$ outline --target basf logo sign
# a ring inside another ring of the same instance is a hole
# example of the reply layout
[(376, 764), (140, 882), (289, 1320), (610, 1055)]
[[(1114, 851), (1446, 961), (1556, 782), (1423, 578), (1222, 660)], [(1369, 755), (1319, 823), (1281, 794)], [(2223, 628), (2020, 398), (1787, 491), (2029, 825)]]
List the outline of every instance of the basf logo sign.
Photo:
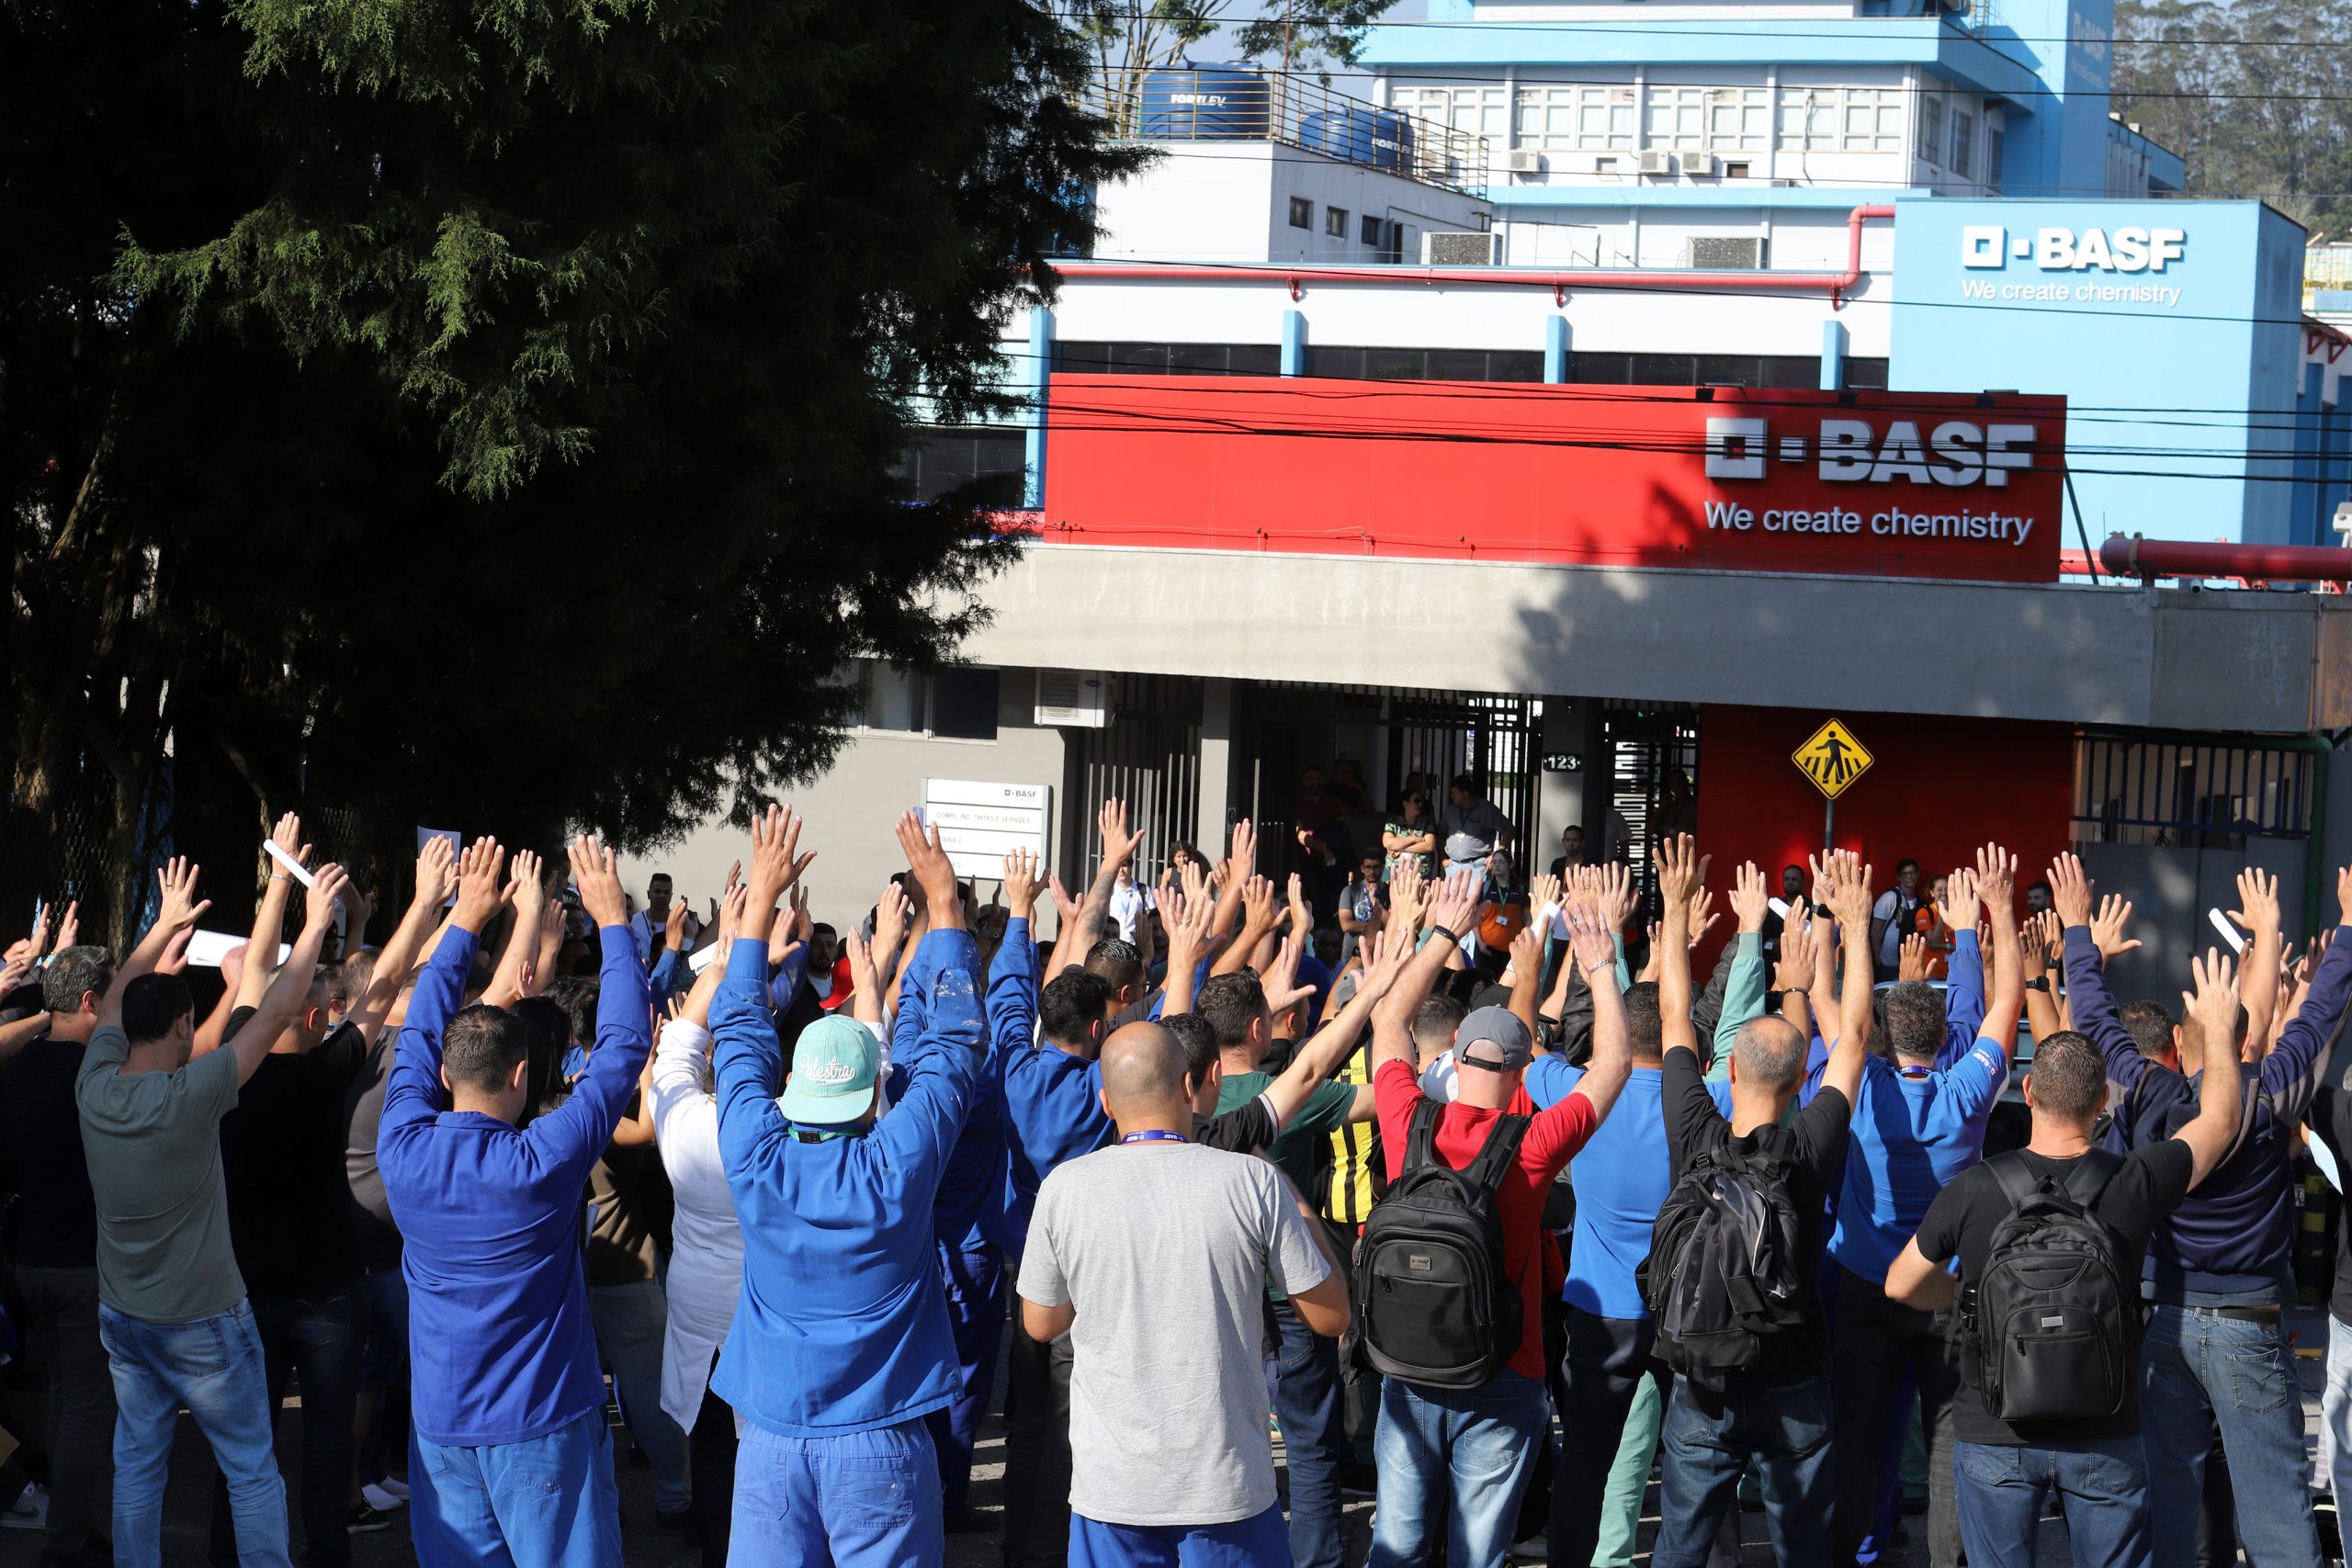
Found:
[(1967, 225), (1961, 230), (1960, 262), (1966, 273), (2007, 273), (2006, 277), (1962, 277), (1962, 299), (1986, 302), (2124, 304), (2171, 310), (2178, 306), (2183, 288), (2163, 276), (2187, 257), (2187, 229), (2126, 224), (2112, 228), (2049, 225), (2013, 229), (2004, 225)]

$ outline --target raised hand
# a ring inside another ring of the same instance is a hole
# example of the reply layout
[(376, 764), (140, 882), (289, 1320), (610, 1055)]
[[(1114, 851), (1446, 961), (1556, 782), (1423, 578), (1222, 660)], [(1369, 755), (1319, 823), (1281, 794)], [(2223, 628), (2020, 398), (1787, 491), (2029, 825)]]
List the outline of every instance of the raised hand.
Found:
[(1429, 909), (1430, 927), (1444, 929), (1457, 938), (1471, 930), (1482, 900), (1482, 875), (1476, 869), (1458, 869), (1449, 874)]
[(1622, 931), (1633, 910), (1634, 900), (1630, 870), (1623, 862), (1613, 862), (1606, 866), (1594, 868), (1593, 895), (1598, 911), (1605, 926), (1613, 933)]
[(1245, 916), (1245, 930), (1261, 934), (1272, 929), (1277, 920), (1273, 912), (1272, 886), (1270, 880), (1262, 876), (1253, 874), (1247, 878), (1242, 895)]
[(1258, 835), (1250, 819), (1243, 818), (1233, 825), (1226, 875), (1238, 875), (1245, 878), (1253, 874)]
[(305, 891), (305, 931), (322, 932), (332, 924), (339, 897), (350, 885), (347, 873), (341, 864), (331, 863), (316, 871), (311, 886)]
[(731, 880), (718, 903), (718, 931), (716, 942), (717, 955), (713, 962), (723, 971), (728, 963), (736, 936), (741, 926), (749, 895), (749, 886)]
[[(480, 838), (465, 847), (458, 861), (457, 903), (452, 923), (470, 932), (479, 933), (503, 901), (504, 888), (500, 874), (506, 854), (493, 838)], [(625, 923), (627, 916), (616, 897), (611, 920), (599, 920), (599, 925)], [(584, 900), (587, 889), (584, 879), (581, 885)], [(613, 882), (616, 895), (618, 886), (616, 874)], [(576, 871), (579, 858), (574, 854)]]
[(1580, 903), (1570, 909), (1567, 917), (1571, 944), (1577, 962), (1588, 976), (1597, 976), (1605, 968), (1614, 968), (1614, 931), (1604, 923), (1596, 907), (1589, 903)]
[(934, 826), (926, 830), (919, 814), (910, 810), (902, 815), (897, 826), (898, 838), (911, 871), (923, 890), (933, 930), (963, 931), (964, 923), (956, 872), (940, 843), (938, 829)]
[(1037, 874), (1038, 856), (1026, 848), (1016, 848), (1004, 855), (1002, 888), (1011, 919), (1031, 919), (1038, 894), (1046, 887)]
[[(187, 951), (196, 928), (189, 926), (177, 930), (167, 942), (155, 964), (154, 973), (169, 975), (183, 975), (188, 966)], [(0, 980), (0, 993), (8, 989), (8, 983)], [(232, 978), (229, 983), (233, 990), (235, 982)]]
[(1925, 937), (1915, 931), (1901, 940), (1898, 955), (1898, 979), (1902, 981), (1922, 981), (1928, 977), (1928, 953)]
[(201, 869), (183, 857), (175, 857), (157, 871), (160, 904), (157, 924), (171, 931), (193, 928), (211, 905), (211, 900), (196, 900), (195, 890)]
[(797, 846), (804, 822), (792, 809), (771, 803), (764, 814), (753, 819), (753, 853), (750, 881), (752, 904), (769, 912), (771, 918), (778, 902), (816, 857), (815, 852), (798, 854)]
[(1811, 986), (1814, 971), (1814, 944), (1817, 937), (1802, 906), (1792, 904), (1783, 920), (1779, 954), (1771, 987), (1778, 991), (1804, 991)]
[[(1720, 917), (1713, 911), (1713, 896), (1712, 891), (1702, 886), (1690, 900), (1686, 930), (1687, 946), (1695, 949)], [(1707, 862), (1703, 856), (1699, 863), (1700, 873), (1702, 877)]]
[(876, 902), (876, 934), (872, 944), (878, 959), (896, 953), (905, 940), (913, 914), (912, 905), (902, 887), (897, 882), (888, 883)]
[(2091, 885), (2085, 875), (2079, 858), (2071, 852), (2062, 852), (2052, 863), (2048, 874), (2053, 908), (2065, 929), (2089, 925), (2092, 917)]
[[(582, 907), (596, 930), (626, 925), (628, 919), (615, 853), (592, 835), (582, 834), (569, 847), (569, 860)], [(460, 905), (464, 900), (465, 873), (460, 865)]]
[(1509, 951), (1509, 966), (1514, 975), (1540, 974), (1545, 935), (1532, 921), (1513, 937)]
[(1424, 901), (1425, 880), (1417, 857), (1408, 857), (1397, 862), (1391, 874), (1388, 929), (1408, 942), (1420, 923)]
[(1303, 892), (1303, 882), (1300, 874), (1293, 872), (1288, 878), (1286, 891), (1287, 910), (1294, 935), (1302, 936), (1312, 932), (1314, 921)]
[(2229, 918), (2251, 932), (2278, 931), (2281, 918), (2276, 876), (2257, 867), (2249, 867), (2241, 871), (2236, 879), (2238, 908), (2228, 912)]
[(1146, 834), (1140, 828), (1129, 833), (1129, 811), (1125, 800), (1112, 798), (1105, 800), (1098, 814), (1098, 826), (1102, 840), (1104, 865), (1114, 867), (1131, 859), (1143, 841)]
[(1730, 903), (1737, 923), (1736, 930), (1741, 934), (1760, 933), (1770, 911), (1770, 898), (1766, 879), (1753, 860), (1742, 863), (1736, 871)]
[(306, 866), (314, 846), (301, 841), (301, 823), (299, 814), (288, 812), (281, 816), (272, 829), (270, 840), (293, 856), (296, 862)]
[(416, 863), (413, 905), (420, 908), (436, 908), (447, 902), (455, 893), (457, 885), (456, 849), (448, 839), (436, 835), (425, 840), (419, 852)]
[(1279, 1015), (1313, 994), (1313, 986), (1302, 987), (1297, 984), (1297, 971), (1305, 951), (1304, 939), (1294, 936), (1281, 942), (1262, 978), (1262, 988), (1270, 1012)]
[(1849, 939), (1867, 943), (1871, 906), (1871, 868), (1861, 864), (1852, 852), (1833, 852), (1826, 864), (1815, 860), (1813, 866), (1815, 884)]
[(54, 942), (56, 951), (61, 952), (78, 944), (79, 933), (78, 923), (78, 899), (68, 903), (57, 925)]
[(2183, 993), (2184, 1015), (2194, 1018), (2201, 1026), (2208, 1051), (2217, 1057), (2234, 1037), (2238, 999), (2233, 981), (2233, 962), (2216, 948), (2209, 948), (2204, 957), (2192, 959), (2193, 990)]
[[(2011, 907), (2018, 863), (2016, 857), (1998, 844), (1988, 843), (1977, 852), (1974, 876), (1977, 898), (1984, 906)], [(1957, 931), (1962, 923), (1955, 919), (1951, 922)]]
[(2094, 942), (2101, 953), (2103, 961), (2110, 962), (2120, 954), (2140, 949), (2143, 944), (2136, 939), (2128, 939), (2123, 934), (2132, 918), (2133, 907), (2130, 901), (2115, 895), (2108, 895), (2102, 898), (2098, 914), (2091, 923), (2091, 931)]
[(1562, 879), (1547, 873), (1532, 877), (1530, 886), (1531, 909), (1538, 914), (1547, 907), (1559, 905), (1562, 901)]
[[(1985, 898), (1980, 895), (1980, 879), (1976, 871), (1962, 866), (1951, 872), (1947, 879), (1947, 894), (1942, 911), (1945, 922), (1952, 932), (1975, 932), (1980, 922)], [(2005, 887), (1996, 897), (2006, 907), (2007, 895)]]
[(1690, 834), (1682, 833), (1661, 839), (1657, 848), (1658, 884), (1661, 899), (1666, 902), (1688, 904), (1701, 889), (1703, 879), (1703, 862), (1697, 854), (1693, 839)]

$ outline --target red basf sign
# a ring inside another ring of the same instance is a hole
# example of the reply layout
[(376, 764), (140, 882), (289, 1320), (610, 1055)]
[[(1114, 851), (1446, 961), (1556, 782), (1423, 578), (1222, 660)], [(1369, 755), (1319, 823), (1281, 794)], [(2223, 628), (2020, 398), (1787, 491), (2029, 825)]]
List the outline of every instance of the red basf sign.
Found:
[(1054, 375), (1049, 389), (1042, 537), (1069, 543), (2038, 581), (2057, 579), (2061, 539), (2064, 400), (2056, 397), (1475, 383), (1432, 384), (1262, 378)]

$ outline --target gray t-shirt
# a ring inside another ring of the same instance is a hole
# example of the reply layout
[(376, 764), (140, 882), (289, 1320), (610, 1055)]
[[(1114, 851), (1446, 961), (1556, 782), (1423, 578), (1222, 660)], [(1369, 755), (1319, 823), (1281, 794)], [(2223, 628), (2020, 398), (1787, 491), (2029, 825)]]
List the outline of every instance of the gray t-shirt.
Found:
[(102, 1303), (129, 1316), (157, 1323), (187, 1322), (228, 1312), (246, 1297), (244, 1283), (234, 1260), (220, 1155), (220, 1121), (238, 1102), (238, 1058), (232, 1048), (220, 1047), (170, 1073), (119, 1074), (130, 1045), (120, 1028), (104, 1027), (93, 1032), (74, 1088), (98, 1220), (96, 1258)]
[(1211, 1525), (1252, 1518), (1277, 1499), (1269, 1437), (1269, 1399), (1262, 1355), (1264, 1292), (1270, 1282), (1293, 1296), (1319, 1283), (1330, 1270), (1276, 1168), (1261, 1159), (1192, 1144), (1151, 1144), (1104, 1148), (1060, 1165), (1043, 1181), (1019, 1273), (1019, 1295), (1046, 1307), (1075, 1303), (1070, 1403), (1071, 1509), (1098, 1521), (1135, 1526)]

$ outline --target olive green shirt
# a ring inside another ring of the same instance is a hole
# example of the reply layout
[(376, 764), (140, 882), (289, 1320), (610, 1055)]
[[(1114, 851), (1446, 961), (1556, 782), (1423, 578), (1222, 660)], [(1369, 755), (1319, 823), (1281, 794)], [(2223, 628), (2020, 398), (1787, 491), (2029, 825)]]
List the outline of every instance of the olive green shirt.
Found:
[(238, 1059), (233, 1048), (220, 1047), (169, 1073), (120, 1074), (130, 1045), (121, 1029), (110, 1026), (94, 1032), (74, 1085), (98, 1224), (96, 1257), (101, 1301), (119, 1313), (151, 1323), (181, 1323), (223, 1314), (245, 1300), (245, 1286), (234, 1259), (220, 1154), (220, 1122), (239, 1099)]

